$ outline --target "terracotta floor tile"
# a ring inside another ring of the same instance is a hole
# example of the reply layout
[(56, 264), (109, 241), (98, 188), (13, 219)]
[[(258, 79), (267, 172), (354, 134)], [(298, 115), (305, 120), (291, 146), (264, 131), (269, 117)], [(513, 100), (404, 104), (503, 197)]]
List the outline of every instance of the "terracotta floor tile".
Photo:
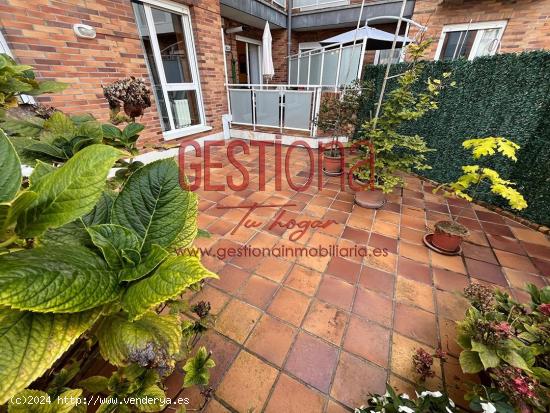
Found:
[(455, 401), (457, 405), (463, 408), (467, 408), (468, 404), (464, 399), (463, 395), (468, 391), (471, 390), (472, 383), (479, 383), (479, 378), (475, 375), (467, 375), (462, 372), (458, 359), (452, 357), (448, 357), (447, 362), (443, 364), (447, 387), (447, 391), (450, 397)]
[(436, 318), (434, 314), (418, 308), (409, 306), (398, 302), (395, 309), (394, 330), (412, 339), (428, 344), (432, 347), (436, 347), (438, 339), (437, 337)]
[(512, 227), (511, 229), (515, 238), (521, 241), (537, 244), (545, 246), (550, 246), (550, 241), (543, 233), (526, 228)]
[(550, 261), (537, 258), (532, 258), (532, 261), (541, 274), (547, 277), (550, 277)]
[(218, 317), (216, 323), (216, 330), (217, 330), (226, 336), (242, 344), (248, 336), (261, 316), (261, 312), (257, 309), (237, 299), (233, 299), (225, 308)]
[(490, 245), (488, 240), (486, 234), (480, 231), (470, 231), (470, 234), (467, 239), (467, 242), (471, 244), (483, 246), (485, 247), (489, 247)]
[(451, 292), (456, 291), (463, 291), (469, 284), (469, 280), (465, 275), (439, 268), (434, 268), (433, 273), (434, 283), (438, 289), (449, 291)]
[(285, 365), (285, 370), (294, 375), (308, 384), (325, 393), (328, 393), (333, 371), (336, 367), (338, 355), (336, 348), (302, 331), (298, 336)]
[(531, 273), (538, 273), (538, 271), (531, 261), (528, 257), (503, 251), (498, 250), (494, 250), (495, 253), (501, 266), (515, 269), (525, 271)]
[(402, 379), (395, 375), (391, 375), (389, 380), (389, 384), (394, 388), (397, 394), (401, 394), (404, 393), (408, 395), (414, 395), (415, 393), (416, 388), (415, 384), (409, 382)]
[(359, 230), (370, 231), (372, 226), (373, 220), (371, 217), (368, 217), (362, 216), (352, 213), (347, 223), (348, 227), (351, 227), (359, 229)]
[(267, 311), (271, 314), (284, 320), (296, 326), (300, 326), (309, 306), (310, 299), (307, 297), (289, 288), (281, 288), (277, 293)]
[(431, 285), (432, 281), (430, 267), (424, 264), (403, 257), (399, 257), (398, 264), (398, 275), (405, 277), (409, 279)]
[(457, 321), (463, 319), (465, 315), (466, 311), (468, 307), (468, 301), (463, 297), (459, 294), (455, 293), (451, 293), (446, 291), (441, 291), (437, 290), (436, 293), (437, 304), (440, 317), (444, 317), (448, 319)]
[(354, 302), (353, 311), (354, 313), (369, 320), (374, 321), (387, 327), (390, 327), (392, 322), (392, 301), (385, 297), (372, 291), (366, 290), (358, 287), (356, 297)]
[(266, 314), (259, 321), (245, 344), (248, 349), (276, 365), (281, 366), (292, 344), (295, 331), (295, 329), (284, 323)]
[(226, 235), (228, 232), (232, 231), (235, 226), (233, 223), (221, 220), (218, 220), (218, 221), (208, 226), (207, 230), (212, 233), (220, 235)]
[(505, 224), (503, 217), (493, 212), (487, 211), (475, 210), (476, 214), (479, 220), (483, 221), (496, 223), (499, 224)]
[(394, 275), (380, 270), (375, 268), (367, 267), (363, 267), (360, 276), (359, 284), (365, 288), (377, 292), (382, 293), (386, 295), (391, 297), (393, 296), (394, 282)]
[(343, 344), (343, 348), (347, 351), (364, 358), (384, 368), (387, 368), (389, 353), (390, 330), (371, 322), (362, 320), (356, 317), (352, 317), (349, 324)]
[(265, 413), (318, 413), (323, 411), (325, 399), (320, 393), (305, 386), (297, 381), (286, 375), (282, 374), (276, 384), (272, 395), (265, 410)]
[(431, 287), (425, 284), (402, 277), (397, 277), (396, 296), (396, 300), (399, 302), (419, 307), (430, 312), (435, 312), (435, 309), (433, 299), (433, 291)]
[(481, 221), (481, 225), (484, 231), (489, 234), (498, 235), (509, 237), (513, 237), (514, 235), (510, 229), (507, 225), (502, 225), (494, 223), (485, 222)]
[(420, 218), (416, 216), (411, 215), (404, 212), (404, 213), (401, 218), (401, 226), (417, 230), (424, 232), (426, 231), (426, 223), (424, 218)]
[(362, 245), (367, 245), (367, 244), (369, 240), (370, 233), (367, 231), (355, 229), (350, 227), (346, 227), (342, 235), (342, 238), (348, 239)]
[(397, 239), (375, 233), (372, 233), (369, 242), (369, 247), (374, 248), (378, 248), (384, 250), (385, 249), (391, 253), (396, 254), (397, 252), (397, 247), (398, 243)]
[(347, 202), (338, 200), (335, 200), (331, 205), (330, 207), (331, 209), (345, 212), (349, 213), (351, 212), (353, 208), (353, 204), (351, 202)]
[(303, 293), (310, 296), (314, 296), (316, 292), (321, 280), (321, 273), (311, 269), (296, 264), (292, 269), (289, 274), (284, 283), (285, 285)]
[(281, 258), (268, 257), (264, 257), (260, 263), (256, 268), (255, 272), (258, 274), (277, 282), (281, 282), (285, 277), (287, 275), (288, 271), (293, 264), (289, 261), (285, 260)]
[[(376, 268), (389, 273), (395, 273), (397, 268), (397, 255), (390, 253), (382, 252), (379, 250), (374, 249), (369, 251), (369, 255), (365, 257), (363, 262), (365, 266)], [(375, 253), (378, 251), (378, 254)]]
[(350, 312), (355, 290), (354, 286), (340, 279), (328, 275), (324, 275), (317, 293), (317, 298)]
[(336, 402), (332, 400), (329, 400), (326, 411), (326, 413), (348, 413), (351, 411)]
[(239, 295), (246, 302), (262, 309), (266, 308), (278, 287), (278, 284), (265, 278), (256, 275), (252, 275), (241, 289)]
[(430, 251), (431, 262), (433, 267), (437, 267), (464, 274), (466, 274), (466, 270), (461, 256), (447, 256)]
[(335, 276), (349, 283), (354, 284), (356, 283), (359, 277), (361, 266), (360, 264), (338, 257), (332, 257), (332, 258), (326, 270), (327, 273)]
[(191, 304), (194, 305), (201, 301), (209, 302), (211, 306), (211, 314), (215, 315), (219, 313), (230, 299), (230, 296), (212, 287), (207, 284), (203, 287), (199, 293), (195, 295), (191, 301)]
[(457, 343), (457, 326), (455, 321), (441, 317), (438, 319), (439, 325), (441, 344), (441, 349), (446, 352), (458, 358), (462, 350), (462, 349)]
[(491, 248), (484, 247), (477, 245), (471, 244), (468, 242), (464, 242), (462, 245), (464, 258), (465, 257), (493, 264), (499, 264)]
[(499, 266), (491, 264), (481, 261), (474, 260), (466, 258), (465, 260), (467, 265), (470, 276), (484, 280), (489, 282), (495, 284), (506, 287), (507, 283), (505, 278), (503, 275)]
[[(215, 361), (216, 366), (210, 370), (211, 375), (209, 384), (215, 388), (220, 383), (223, 376), (234, 360), (239, 350), (238, 345), (212, 330), (208, 330), (199, 340), (198, 346), (205, 346), (208, 350), (212, 352), (212, 356)], [(179, 385), (181, 389), (181, 381)]]
[(424, 230), (422, 231), (417, 230), (401, 226), (400, 233), (400, 239), (404, 240), (410, 243), (418, 245), (423, 246), (423, 237), (426, 232)]
[(529, 256), (534, 257), (542, 258), (546, 258), (550, 257), (550, 246), (545, 246), (543, 245), (526, 242), (522, 242), (521, 244)]
[(217, 401), (213, 398), (208, 404), (204, 410), (203, 412), (206, 413), (229, 413), (231, 412), (227, 409)]
[(245, 351), (241, 351), (236, 360), (224, 378), (222, 382), (216, 391), (217, 396), (230, 405), (239, 412), (247, 412), (251, 410), (257, 411), (261, 411), (267, 400), (270, 391), (277, 377), (277, 370), (262, 361), (256, 357)]
[(217, 272), (220, 278), (216, 280), (209, 281), (211, 284), (228, 292), (235, 294), (239, 289), (245, 282), (250, 275), (249, 273), (230, 264), (225, 265), (221, 271)]
[(378, 210), (376, 213), (376, 220), (379, 220), (387, 222), (398, 225), (400, 221), (400, 215), (401, 214), (383, 210)]
[[(406, 337), (397, 333), (394, 333), (392, 339), (391, 371), (399, 376), (410, 379), (412, 381), (416, 381), (418, 377), (414, 370), (412, 356), (418, 348), (422, 348), (432, 354), (435, 350), (435, 349)], [(441, 367), (439, 363), (434, 363), (433, 368), (437, 378), (441, 378)], [(434, 379), (429, 379), (428, 383)]]
[(541, 288), (545, 286), (546, 284), (543, 278), (533, 274), (530, 274), (524, 271), (520, 271), (508, 268), (502, 268), (505, 275), (509, 282), (510, 286), (519, 289), (525, 290), (527, 284), (531, 283)]
[(322, 302), (320, 301), (315, 301), (307, 314), (303, 323), (303, 329), (338, 346), (340, 345), (348, 319), (347, 313), (338, 308)]
[(394, 224), (378, 219), (376, 219), (372, 227), (372, 231), (382, 235), (388, 236), (393, 238), (397, 238), (399, 234), (399, 229), (398, 225)]
[(368, 363), (348, 353), (344, 352), (341, 354), (330, 395), (337, 400), (349, 407), (354, 408), (365, 404), (369, 394), (375, 393), (382, 394), (385, 392), (385, 385), (387, 374), (385, 370), (381, 368)]
[(399, 255), (407, 258), (421, 263), (428, 264), (429, 262), (429, 254), (428, 250), (424, 245), (420, 245), (409, 243), (410, 242), (401, 241), (399, 245)]

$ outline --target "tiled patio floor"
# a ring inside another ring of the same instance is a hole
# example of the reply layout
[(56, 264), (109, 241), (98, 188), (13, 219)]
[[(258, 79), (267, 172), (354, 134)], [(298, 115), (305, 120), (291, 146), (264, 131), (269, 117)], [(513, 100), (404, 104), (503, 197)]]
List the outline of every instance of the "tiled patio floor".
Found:
[[(223, 248), (247, 245), (252, 247), (337, 245), (344, 248), (360, 245), (389, 249), (386, 257), (317, 258), (231, 257), (223, 259), (203, 257), (205, 264), (220, 275), (220, 279), (209, 283), (192, 301), (209, 300), (217, 317), (215, 331), (209, 331), (202, 341), (212, 352), (217, 365), (212, 374), (215, 397), (206, 407), (205, 412), (228, 412), (341, 413), (363, 404), (370, 392), (383, 392), (387, 379), (401, 391), (411, 392), (414, 379), (411, 360), (414, 350), (419, 347), (432, 351), (439, 347), (450, 354), (448, 362), (436, 368), (437, 376), (427, 384), (434, 388), (443, 383), (455, 401), (460, 404), (466, 380), (461, 374), (457, 359), (460, 350), (454, 341), (454, 321), (463, 318), (466, 302), (458, 293), (471, 282), (487, 283), (509, 291), (518, 299), (525, 300), (524, 283), (531, 282), (544, 287), (550, 279), (550, 241), (543, 235), (478, 206), (433, 195), (431, 186), (413, 177), (407, 178), (407, 188), (389, 196), (389, 201), (380, 211), (366, 210), (354, 205), (352, 192), (340, 191), (339, 178), (333, 178), (319, 191), (316, 178), (307, 192), (299, 193), (291, 190), (275, 191), (274, 162), (271, 158), (272, 149), (267, 149), (265, 192), (258, 191), (258, 148), (252, 148), (249, 156), (237, 155), (251, 172), (251, 184), (248, 190), (216, 192), (200, 190), (200, 227), (211, 232), (212, 237), (198, 240), (201, 247)], [(242, 228), (230, 234), (246, 212), (241, 209), (217, 209), (219, 205), (229, 206), (254, 203), (293, 203), (284, 218), (334, 220), (338, 223), (323, 229), (311, 229), (297, 242), (288, 241), (290, 230), (266, 229), (280, 208), (258, 209), (250, 218), (266, 223), (260, 229)], [(430, 252), (421, 242), (426, 229), (436, 221), (457, 213), (464, 206), (462, 221), (473, 232), (461, 256), (449, 257)], [(218, 149), (212, 160), (223, 162), (224, 168), (214, 170), (213, 183), (225, 183), (226, 175), (234, 175), (238, 185), (242, 179)], [(304, 181), (307, 159), (303, 151), (297, 150), (292, 155), (292, 171), (297, 175), (296, 182)], [(192, 398), (192, 406), (197, 398), (195, 392), (183, 391), (182, 395)]]

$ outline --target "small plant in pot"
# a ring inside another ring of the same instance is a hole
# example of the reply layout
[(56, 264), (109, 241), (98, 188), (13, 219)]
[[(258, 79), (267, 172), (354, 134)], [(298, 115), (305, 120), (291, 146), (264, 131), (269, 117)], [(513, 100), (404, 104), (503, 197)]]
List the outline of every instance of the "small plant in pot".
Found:
[[(527, 203), (521, 194), (513, 187), (514, 183), (500, 177), (498, 172), (484, 165), (468, 165), (462, 167), (463, 174), (455, 182), (441, 185), (433, 190), (434, 194), (441, 191), (447, 196), (452, 196), (471, 201), (477, 198), (483, 190), (504, 198), (512, 209), (521, 210), (527, 208)], [(469, 233), (468, 229), (458, 221), (466, 207), (463, 207), (451, 221), (440, 221), (435, 224), (435, 232), (424, 237), (426, 245), (437, 252), (448, 254), (459, 254), (461, 250), (461, 244), (464, 238), (468, 237)], [(513, 161), (517, 161), (516, 152), (520, 147), (512, 141), (502, 137), (490, 137), (478, 139), (465, 140), (462, 145), (466, 150), (471, 150), (473, 159), (477, 160), (481, 158), (485, 160), (498, 152), (503, 156)]]
[(362, 100), (367, 94), (364, 92), (372, 89), (363, 83), (356, 81), (347, 86), (340, 92), (324, 94), (317, 118), (315, 119), (315, 123), (320, 130), (331, 135), (331, 141), (327, 148), (323, 151), (323, 170), (326, 175), (333, 176), (338, 176), (343, 174), (344, 170), (344, 147), (340, 142), (340, 138), (352, 138), (358, 125), (358, 118), (357, 114), (361, 105)]
[(443, 80), (430, 78), (419, 88), (424, 65), (420, 60), (430, 44), (429, 40), (421, 42), (407, 46), (407, 53), (412, 61), (396, 78), (397, 86), (388, 93), (386, 98), (380, 97), (381, 108), (378, 114), (363, 123), (352, 145), (353, 150), (356, 154), (350, 172), (357, 182), (356, 187), (355, 201), (358, 205), (368, 208), (380, 208), (385, 202), (385, 194), (391, 193), (394, 188), (405, 185), (401, 173), (416, 170), (431, 169), (426, 163), (426, 153), (433, 151), (427, 145), (423, 137), (404, 133), (402, 128), (407, 123), (419, 119), (429, 112), (438, 109), (437, 98), (451, 76), (449, 72), (443, 73)]

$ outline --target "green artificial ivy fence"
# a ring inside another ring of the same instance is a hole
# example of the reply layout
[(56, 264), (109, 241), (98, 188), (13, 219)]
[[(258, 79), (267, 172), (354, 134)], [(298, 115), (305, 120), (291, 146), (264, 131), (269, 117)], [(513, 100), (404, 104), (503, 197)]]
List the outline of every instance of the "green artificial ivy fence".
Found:
[[(511, 164), (496, 157), (494, 166), (505, 172), (501, 176), (517, 183), (517, 189), (526, 197), (529, 207), (518, 215), (541, 224), (550, 225), (550, 51), (535, 51), (516, 54), (507, 54), (478, 58), (473, 61), (459, 60), (448, 62), (426, 62), (420, 85), (430, 78), (443, 79), (443, 72), (451, 72), (457, 87), (449, 87), (439, 96), (439, 109), (416, 121), (407, 123), (402, 133), (422, 135), (434, 152), (427, 154), (432, 170), (422, 171), (422, 175), (438, 182), (452, 182), (461, 174), (461, 166), (473, 163), (470, 154), (460, 146), (464, 140), (478, 137), (501, 136), (512, 140), (521, 146), (517, 162)], [(374, 82), (375, 91), (362, 108), (362, 116), (372, 116), (385, 72), (385, 66), (367, 66), (363, 80)], [(504, 208), (504, 202), (485, 193), (481, 199)], [(403, 71), (407, 64), (393, 65), (390, 75), (395, 75)], [(386, 94), (396, 86), (395, 77), (389, 81)]]

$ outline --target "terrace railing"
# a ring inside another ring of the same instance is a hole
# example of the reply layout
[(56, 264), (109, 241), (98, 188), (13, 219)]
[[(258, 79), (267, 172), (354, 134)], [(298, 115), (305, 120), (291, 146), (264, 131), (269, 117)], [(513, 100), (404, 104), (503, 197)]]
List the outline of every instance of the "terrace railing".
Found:
[(293, 8), (297, 8), (301, 10), (313, 10), (317, 9), (333, 7), (350, 4), (350, 0), (294, 0), (293, 4)]
[(312, 136), (316, 135), (317, 130), (315, 123), (320, 108), (321, 96), (324, 87), (319, 85), (255, 84), (229, 84), (227, 88), (232, 124), (249, 126), (256, 130), (256, 128), (270, 128), (277, 129), (281, 132), (286, 129), (307, 132)]

